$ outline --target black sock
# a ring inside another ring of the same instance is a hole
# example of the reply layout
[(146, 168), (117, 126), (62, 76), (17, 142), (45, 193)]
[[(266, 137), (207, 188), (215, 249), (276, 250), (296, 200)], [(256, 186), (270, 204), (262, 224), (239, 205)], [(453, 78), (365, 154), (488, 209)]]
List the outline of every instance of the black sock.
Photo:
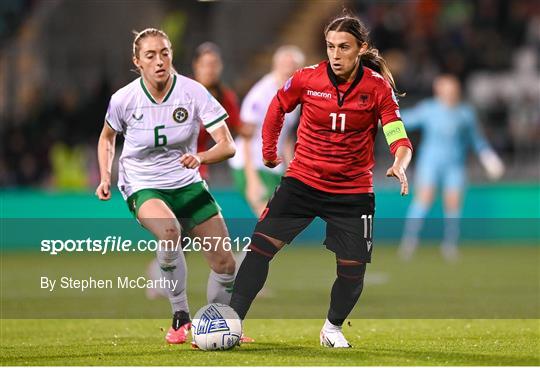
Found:
[(241, 319), (244, 319), (253, 301), (258, 293), (263, 287), (268, 275), (269, 265), (271, 258), (252, 250), (253, 251), (248, 252), (240, 267), (235, 280), (234, 287), (231, 299), (230, 305), (238, 314)]
[(331, 299), (330, 306), (327, 317), (330, 322), (337, 326), (341, 326), (356, 304), (360, 296), (363, 289), (363, 284), (366, 265), (362, 264), (363, 265), (349, 266), (338, 266), (338, 275), (333, 285), (331, 292)]
[(173, 316), (172, 326), (174, 330), (178, 330), (181, 326), (191, 321), (190, 318), (189, 313), (188, 313), (184, 311), (176, 311)]

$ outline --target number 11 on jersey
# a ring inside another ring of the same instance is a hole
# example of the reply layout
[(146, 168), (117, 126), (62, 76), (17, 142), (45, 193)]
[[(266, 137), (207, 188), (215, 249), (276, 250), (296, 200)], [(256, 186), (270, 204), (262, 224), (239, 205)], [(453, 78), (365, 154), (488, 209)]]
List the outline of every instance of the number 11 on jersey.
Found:
[(332, 121), (332, 129), (334, 132), (337, 128), (337, 120), (338, 116), (340, 119), (341, 130), (342, 134), (345, 130), (345, 128), (346, 114), (344, 113), (336, 114), (338, 113), (330, 113), (329, 116), (331, 117)]
[(369, 215), (362, 215), (361, 218), (363, 220), (364, 224), (364, 238), (368, 239), (372, 238), (373, 222), (373, 215), (371, 214)]

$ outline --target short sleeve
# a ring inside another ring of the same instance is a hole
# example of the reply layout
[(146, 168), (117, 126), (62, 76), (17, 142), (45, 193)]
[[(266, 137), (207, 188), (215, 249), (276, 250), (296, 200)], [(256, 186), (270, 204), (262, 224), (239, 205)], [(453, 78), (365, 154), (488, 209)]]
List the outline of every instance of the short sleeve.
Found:
[(117, 97), (114, 94), (110, 99), (105, 118), (106, 123), (115, 131), (120, 134), (123, 130), (123, 122), (122, 113), (123, 109)]
[(210, 133), (225, 124), (225, 120), (228, 118), (228, 114), (222, 105), (212, 96), (210, 92), (201, 85), (197, 84), (195, 95), (195, 101), (197, 114), (205, 129)]

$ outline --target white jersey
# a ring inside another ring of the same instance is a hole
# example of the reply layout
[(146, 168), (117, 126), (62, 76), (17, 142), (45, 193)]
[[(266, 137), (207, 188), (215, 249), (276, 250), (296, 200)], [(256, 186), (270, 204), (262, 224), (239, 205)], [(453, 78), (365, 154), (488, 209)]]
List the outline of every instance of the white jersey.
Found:
[[(284, 171), (283, 164), (273, 169), (264, 166), (262, 155), (262, 127), (268, 107), (280, 87), (273, 76), (271, 74), (267, 74), (254, 85), (248, 93), (242, 103), (240, 115), (241, 119), (244, 124), (252, 124), (257, 125), (252, 138), (251, 152), (252, 162), (257, 170), (264, 170), (280, 174)], [(290, 133), (299, 117), (299, 107), (292, 112), (286, 114), (282, 131), (278, 143), (278, 153), (282, 150), (286, 136)], [(237, 149), (236, 155), (229, 161), (231, 167), (235, 169), (244, 169), (244, 148), (243, 150), (244, 139), (239, 135), (235, 141)]]
[(225, 110), (209, 92), (198, 82), (177, 74), (172, 75), (173, 80), (169, 91), (161, 103), (156, 103), (144, 84), (143, 79), (139, 78), (117, 91), (111, 98), (105, 119), (112, 129), (124, 136), (125, 140), (119, 162), (119, 171), (118, 186), (125, 199), (137, 191), (143, 189), (177, 189), (202, 180), (198, 170), (184, 168), (180, 163), (180, 157), (186, 153), (196, 153), (198, 136), (201, 124), (210, 132), (225, 124), (225, 120), (228, 116)]

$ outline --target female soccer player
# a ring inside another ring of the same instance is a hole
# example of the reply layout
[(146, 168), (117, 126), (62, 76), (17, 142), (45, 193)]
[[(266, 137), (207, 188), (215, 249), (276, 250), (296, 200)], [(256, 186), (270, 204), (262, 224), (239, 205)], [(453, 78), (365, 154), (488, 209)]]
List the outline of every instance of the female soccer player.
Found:
[[(238, 151), (234, 158), (228, 161), (233, 170), (233, 175), (236, 186), (246, 198), (254, 214), (258, 217), (262, 212), (275, 188), (279, 183), (283, 170), (279, 168), (269, 168), (264, 165), (262, 159), (262, 126), (268, 107), (277, 91), (294, 72), (304, 64), (305, 57), (298, 47), (290, 45), (286, 45), (278, 48), (273, 56), (272, 71), (267, 74), (252, 87), (242, 103), (241, 116), (243, 123), (242, 135), (238, 136), (235, 141)], [(278, 141), (278, 149), (289, 156), (288, 162), (292, 156), (293, 147), (288, 133)], [(298, 119), (299, 108), (285, 116), (285, 131), (290, 134)]]
[(235, 283), (231, 304), (243, 320), (256, 295), (264, 284), (269, 270), (269, 262), (284, 245), (290, 243), (317, 215), (326, 222), (325, 246), (336, 254), (337, 276), (331, 291), (331, 299), (326, 321), (320, 333), (321, 345), (331, 347), (351, 347), (342, 333), (342, 324), (356, 303), (362, 291), (366, 264), (371, 261), (374, 202), (372, 171), (374, 164), (374, 142), (379, 119), (395, 161), (386, 174), (400, 180), (402, 196), (409, 192), (405, 172), (412, 155), (412, 149), (400, 118), (392, 75), (378, 51), (369, 45), (367, 28), (355, 17), (347, 15), (333, 20), (325, 29), (328, 60), (297, 71), (276, 94), (268, 110), (263, 127), (263, 159), (266, 166), (275, 167), (281, 162), (276, 153), (276, 145), (283, 122), (284, 113), (292, 111), (300, 103), (302, 110), (294, 158), (255, 228), (252, 238), (251, 249), (240, 267)]
[[(95, 192), (100, 200), (110, 200), (111, 168), (114, 156), (116, 134), (122, 134), (125, 139), (123, 150), (119, 161), (119, 175), (118, 186), (131, 211), (138, 221), (158, 239), (172, 242), (156, 252), (163, 278), (178, 281), (175, 288), (168, 291), (173, 313), (173, 323), (165, 339), (170, 343), (184, 343), (191, 326), (186, 291), (186, 266), (183, 252), (176, 245), (182, 229), (195, 237), (212, 239), (211, 250), (204, 253), (211, 269), (207, 292), (209, 302), (227, 303), (230, 299), (230, 288), (234, 280), (235, 263), (232, 253), (224, 250), (221, 239), (229, 235), (216, 201), (208, 191), (198, 172), (199, 165), (220, 162), (235, 155), (234, 142), (225, 123), (227, 115), (224, 109), (201, 84), (176, 73), (172, 65), (172, 49), (167, 35), (161, 30), (149, 28), (137, 34), (133, 43), (133, 62), (141, 76), (116, 92), (111, 98), (98, 145), (98, 155), (101, 177), (101, 182)], [(201, 152), (195, 152), (201, 122), (216, 143), (211, 149)]]
[(432, 204), (438, 186), (443, 185), (445, 224), (444, 238), (441, 247), (442, 256), (449, 261), (455, 260), (458, 256), (457, 244), (459, 236), (459, 221), (461, 205), (466, 178), (466, 159), (469, 148), (473, 147), (491, 179), (495, 180), (501, 177), (504, 171), (504, 166), (479, 129), (476, 116), (473, 107), (461, 101), (461, 88), (459, 80), (454, 75), (440, 75), (435, 80), (433, 86), (435, 97), (423, 101), (413, 108), (403, 110), (402, 115), (408, 129), (422, 129), (422, 144), (420, 145), (418, 162), (415, 172), (416, 193), (408, 211), (404, 235), (400, 247), (400, 256), (406, 260), (410, 259), (417, 247), (419, 234), (424, 219)]
[[(202, 84), (225, 109), (228, 115), (226, 123), (232, 134), (241, 128), (240, 111), (236, 94), (221, 81), (221, 75), (223, 70), (223, 66), (220, 49), (213, 42), (204, 42), (196, 48), (192, 62), (193, 76), (196, 81)], [(211, 135), (204, 129), (200, 129), (197, 144), (197, 152), (206, 151), (211, 143)], [(154, 259), (148, 266), (148, 274), (151, 279), (157, 279), (161, 278), (161, 272), (158, 260)], [(168, 290), (163, 288), (147, 288), (146, 293), (148, 298), (153, 299), (160, 297), (168, 297)], [(208, 165), (203, 164), (199, 166), (199, 173), (204, 180), (209, 180), (209, 174)], [(183, 236), (183, 240), (192, 241)]]

